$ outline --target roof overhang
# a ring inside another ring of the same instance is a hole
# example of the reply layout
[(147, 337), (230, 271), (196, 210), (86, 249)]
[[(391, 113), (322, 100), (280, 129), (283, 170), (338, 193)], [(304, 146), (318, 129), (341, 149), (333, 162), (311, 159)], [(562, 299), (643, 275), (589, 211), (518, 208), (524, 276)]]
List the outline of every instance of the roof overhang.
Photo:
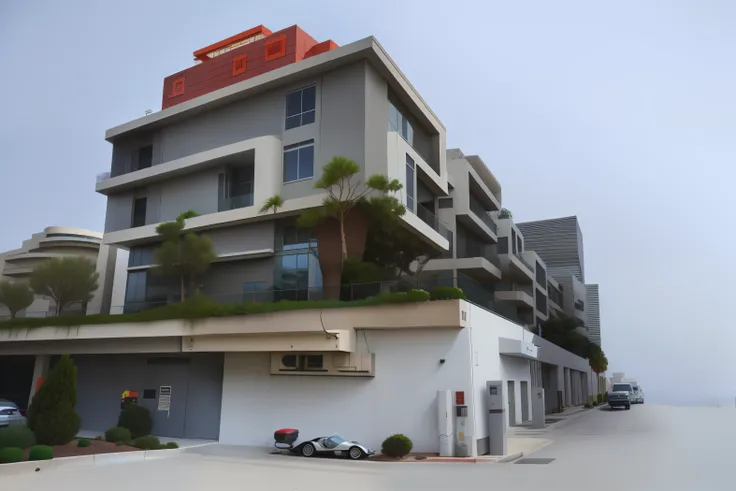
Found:
[(502, 355), (534, 360), (538, 359), (538, 347), (531, 342), (516, 339), (506, 338), (501, 338), (499, 338), (499, 354)]
[(445, 128), (433, 112), (375, 38), (372, 36), (321, 54), (265, 73), (258, 76), (220, 89), (107, 130), (105, 138), (111, 142), (118, 138), (141, 131), (150, 131), (193, 116), (273, 89), (290, 83), (353, 63), (360, 60), (366, 60), (383, 75), (396, 95), (412, 110), (412, 114), (424, 123), (438, 132), (444, 134)]

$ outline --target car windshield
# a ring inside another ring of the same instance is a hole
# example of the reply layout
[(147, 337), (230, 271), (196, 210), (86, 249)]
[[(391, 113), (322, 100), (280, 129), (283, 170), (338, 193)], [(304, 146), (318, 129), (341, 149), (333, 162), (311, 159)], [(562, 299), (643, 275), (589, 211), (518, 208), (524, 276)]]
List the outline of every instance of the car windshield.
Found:
[(328, 438), (328, 441), (334, 446), (336, 446), (344, 442), (346, 440), (339, 435), (333, 435)]
[(624, 392), (622, 391), (630, 392), (631, 390), (631, 386), (627, 384), (614, 384), (612, 390), (615, 392)]

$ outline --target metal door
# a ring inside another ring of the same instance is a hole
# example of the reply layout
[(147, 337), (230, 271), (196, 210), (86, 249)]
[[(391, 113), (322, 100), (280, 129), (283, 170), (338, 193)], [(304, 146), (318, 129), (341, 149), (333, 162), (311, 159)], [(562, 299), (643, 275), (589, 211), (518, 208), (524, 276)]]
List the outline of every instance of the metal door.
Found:
[(151, 411), (153, 422), (152, 433), (158, 436), (181, 438), (185, 436), (185, 421), (190, 363), (190, 359), (186, 357), (159, 357), (148, 359), (148, 373), (147, 382), (150, 386), (147, 390), (155, 390), (155, 398), (147, 400), (147, 405)]
[(521, 381), (521, 414), (522, 422), (526, 422), (530, 420), (529, 411), (529, 395), (528, 382), (524, 381)]
[(508, 425), (512, 426), (516, 425), (516, 403), (515, 392), (514, 381), (507, 381), (508, 387)]

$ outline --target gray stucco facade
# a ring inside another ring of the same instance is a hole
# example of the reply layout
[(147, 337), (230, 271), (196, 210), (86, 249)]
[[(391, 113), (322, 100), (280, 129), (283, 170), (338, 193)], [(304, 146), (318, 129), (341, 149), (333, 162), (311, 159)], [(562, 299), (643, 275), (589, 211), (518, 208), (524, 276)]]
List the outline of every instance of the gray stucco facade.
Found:
[[(77, 370), (77, 382), (78, 398), (76, 407), (80, 415), (83, 430), (103, 432), (116, 425), (123, 391), (129, 390), (139, 392), (138, 404), (149, 409), (153, 420), (152, 434), (168, 437), (214, 439), (219, 437), (222, 392), (223, 354), (159, 355), (132, 355), (73, 355)], [(161, 404), (160, 391), (162, 386), (171, 388), (171, 406), (166, 411)]]

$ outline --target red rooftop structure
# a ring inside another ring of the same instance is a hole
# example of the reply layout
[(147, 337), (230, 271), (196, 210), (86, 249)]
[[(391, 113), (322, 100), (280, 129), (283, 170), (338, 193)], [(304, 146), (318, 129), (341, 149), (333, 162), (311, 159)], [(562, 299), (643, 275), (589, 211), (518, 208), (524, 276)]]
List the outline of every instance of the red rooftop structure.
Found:
[(287, 28), (277, 32), (272, 32), (262, 24), (194, 52), (195, 66), (164, 78), (162, 110), (202, 95), (281, 67), (338, 48), (336, 44), (330, 40), (319, 43), (296, 25)]

